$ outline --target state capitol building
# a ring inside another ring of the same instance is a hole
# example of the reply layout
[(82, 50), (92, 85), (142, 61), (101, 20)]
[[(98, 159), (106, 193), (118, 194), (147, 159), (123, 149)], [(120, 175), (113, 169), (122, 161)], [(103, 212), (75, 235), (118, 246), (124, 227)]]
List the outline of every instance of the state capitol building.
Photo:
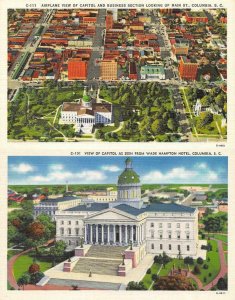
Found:
[(144, 204), (141, 198), (141, 184), (139, 176), (134, 170), (132, 166), (132, 160), (128, 157), (125, 161), (125, 168), (118, 178), (117, 187), (117, 200), (109, 203), (100, 203), (96, 202), (83, 204), (61, 211), (55, 212), (56, 228), (56, 240), (63, 240), (68, 244), (68, 248), (73, 249), (79, 248), (82, 239), (87, 247), (91, 245), (107, 245), (115, 247), (120, 246), (126, 247), (130, 246), (137, 250), (140, 261), (147, 254), (159, 254), (164, 252), (171, 256), (175, 256), (179, 255), (196, 257), (198, 250), (198, 212), (196, 208), (175, 204), (165, 204), (161, 203), (149, 204)]

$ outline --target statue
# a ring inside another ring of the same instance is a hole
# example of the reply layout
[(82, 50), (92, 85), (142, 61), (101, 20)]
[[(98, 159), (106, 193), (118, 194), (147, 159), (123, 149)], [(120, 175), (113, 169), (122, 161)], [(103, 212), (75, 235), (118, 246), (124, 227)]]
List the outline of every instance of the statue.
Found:
[(90, 268), (89, 275), (89, 277), (92, 277), (92, 273)]
[(84, 241), (82, 236), (81, 241), (80, 247), (83, 248), (83, 245)]
[(125, 253), (123, 251), (122, 256), (122, 258), (123, 262), (122, 260), (122, 265), (125, 265), (124, 258), (125, 260)]
[(133, 243), (131, 239), (130, 242), (130, 250), (133, 250)]

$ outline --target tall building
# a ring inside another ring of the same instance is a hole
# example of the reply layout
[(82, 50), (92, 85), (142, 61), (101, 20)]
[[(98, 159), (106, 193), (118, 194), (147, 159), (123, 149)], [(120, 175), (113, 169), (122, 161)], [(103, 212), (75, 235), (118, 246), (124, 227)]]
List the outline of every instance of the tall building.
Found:
[(68, 64), (68, 79), (71, 80), (86, 80), (87, 78), (87, 70), (88, 66), (87, 65), (87, 61), (82, 61), (81, 59), (77, 58), (71, 58), (73, 59), (69, 59)]
[(205, 12), (203, 11), (190, 11), (186, 13), (186, 21), (189, 23), (208, 23), (208, 18)]
[(103, 80), (117, 80), (118, 69), (118, 65), (116, 61), (110, 60), (102, 60), (100, 64), (100, 79)]
[(190, 207), (176, 204), (166, 204), (160, 203), (144, 205), (141, 196), (141, 185), (140, 178), (133, 168), (131, 159), (127, 158), (125, 162), (125, 168), (118, 178), (117, 189), (117, 200), (109, 203), (88, 203), (60, 211), (56, 212), (56, 240), (63, 240), (73, 249), (80, 245), (81, 238), (83, 238), (87, 247), (92, 247), (92, 245), (109, 245), (127, 247), (132, 242), (138, 263), (147, 253), (158, 254), (165, 252), (169, 255), (175, 256), (179, 255), (186, 256), (197, 256), (198, 246), (198, 209)]
[(108, 14), (106, 17), (106, 30), (112, 29), (113, 27), (113, 22), (114, 24), (113, 19), (113, 15), (112, 14)]
[(184, 56), (181, 56), (179, 66), (179, 74), (181, 79), (186, 80), (196, 80), (197, 77), (198, 65), (197, 61), (194, 59), (190, 59)]

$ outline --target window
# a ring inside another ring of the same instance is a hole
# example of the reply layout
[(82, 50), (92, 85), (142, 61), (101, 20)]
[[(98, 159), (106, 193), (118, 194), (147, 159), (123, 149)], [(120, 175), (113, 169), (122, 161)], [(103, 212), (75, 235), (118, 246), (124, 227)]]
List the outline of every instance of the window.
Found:
[(79, 229), (77, 228), (75, 229), (76, 235), (79, 235)]
[(186, 223), (186, 228), (189, 228), (189, 223)]
[(154, 247), (154, 244), (151, 244), (151, 248), (153, 251)]
[(187, 245), (187, 251), (190, 251), (190, 247), (191, 246)]
[(175, 227), (180, 228), (180, 223), (177, 223), (177, 226)]
[(61, 225), (65, 224), (64, 223), (63, 219), (62, 221), (61, 219)]
[(169, 250), (173, 249), (172, 248), (170, 243), (169, 246)]
[(171, 223), (168, 223), (167, 226), (169, 228), (171, 228)]
[(159, 228), (162, 228), (162, 223), (159, 223)]
[(64, 228), (60, 228), (60, 234), (63, 235), (64, 235)]
[(79, 225), (79, 221), (76, 221), (76, 225)]
[(186, 234), (186, 239), (189, 240), (189, 234)]
[(71, 228), (68, 228), (67, 233), (68, 231), (68, 235), (71, 235)]
[(154, 227), (154, 223), (151, 223), (151, 227)]
[(177, 248), (178, 248), (178, 251), (182, 250), (181, 249), (179, 244)]
[(71, 225), (71, 221), (68, 221), (68, 225)]
[(160, 233), (159, 238), (162, 239), (162, 233)]
[(180, 233), (177, 233), (177, 239), (180, 239)]
[(168, 234), (168, 239), (171, 239), (171, 233)]
[(160, 244), (160, 250), (163, 250), (163, 246), (164, 245)]
[(151, 234), (151, 238), (154, 238), (154, 232), (152, 230)]
[(70, 245), (72, 244), (70, 239), (68, 242), (69, 246)]

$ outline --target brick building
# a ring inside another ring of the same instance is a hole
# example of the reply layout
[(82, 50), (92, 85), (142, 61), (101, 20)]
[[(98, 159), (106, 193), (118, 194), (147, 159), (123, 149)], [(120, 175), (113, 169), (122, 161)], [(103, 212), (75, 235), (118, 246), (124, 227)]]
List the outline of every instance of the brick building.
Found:
[(87, 61), (82, 61), (81, 59), (77, 58), (72, 58), (74, 59), (69, 59), (68, 64), (68, 79), (71, 80), (86, 80), (87, 78)]
[(198, 64), (196, 60), (194, 59), (190, 59), (186, 57), (182, 56), (180, 59), (179, 70), (179, 74), (181, 79), (188, 80), (196, 80), (198, 68)]

